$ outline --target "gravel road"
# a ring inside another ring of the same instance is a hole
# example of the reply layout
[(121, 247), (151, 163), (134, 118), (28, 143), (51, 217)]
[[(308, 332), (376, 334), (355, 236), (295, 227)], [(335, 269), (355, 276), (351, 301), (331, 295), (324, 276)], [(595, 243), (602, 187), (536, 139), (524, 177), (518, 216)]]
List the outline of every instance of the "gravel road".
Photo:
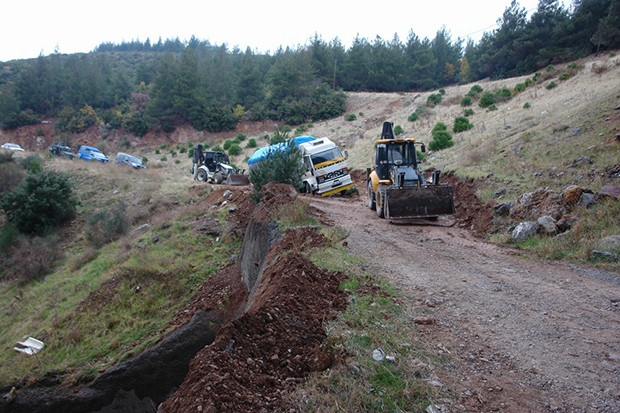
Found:
[(496, 246), (474, 237), (465, 230), (450, 226), (450, 219), (440, 219), (435, 225), (396, 224), (380, 219), (365, 204), (365, 196), (355, 200), (339, 198), (313, 199), (311, 205), (325, 212), (335, 224), (349, 230), (348, 247), (353, 253), (370, 258), (376, 271), (388, 278), (406, 298), (404, 301), (411, 316), (426, 314), (435, 320), (434, 324), (416, 326), (422, 340), (439, 356), (450, 361), (433, 369), (436, 383), (448, 389), (455, 397), (450, 411), (489, 412), (620, 412), (620, 273), (606, 272), (587, 267), (526, 257), (523, 252)]

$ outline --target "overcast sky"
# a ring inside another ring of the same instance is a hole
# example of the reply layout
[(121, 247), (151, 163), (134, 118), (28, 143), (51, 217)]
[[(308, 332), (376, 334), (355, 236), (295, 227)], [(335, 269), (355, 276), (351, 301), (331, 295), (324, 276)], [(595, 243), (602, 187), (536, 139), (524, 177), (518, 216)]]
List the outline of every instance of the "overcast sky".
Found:
[[(471, 38), (477, 43), (484, 32), (495, 29), (497, 20), (510, 4), (510, 0), (480, 0), (476, 1), (450, 0), (383, 0), (366, 2), (342, 0), (312, 0), (301, 2), (278, 0), (173, 0), (164, 2), (160, 0), (110, 0), (97, 2), (72, 0), (6, 0), (1, 7), (0, 40), (0, 61), (34, 58), (42, 54), (89, 52), (103, 42), (119, 43), (126, 41), (150, 39), (152, 44), (162, 40), (178, 38), (182, 41), (189, 40), (193, 35), (200, 40), (206, 40), (215, 45), (226, 44), (230, 50), (236, 46), (243, 51), (248, 47), (254, 51), (275, 53), (279, 46), (295, 48), (308, 43), (316, 34), (327, 43), (337, 38), (347, 50), (357, 36), (373, 41), (378, 36), (390, 42), (397, 33), (401, 42), (405, 42), (411, 29), (420, 38), (433, 39), (442, 25), (450, 32), (452, 41)], [(520, 0), (519, 4), (531, 14), (537, 8), (538, 0)], [(571, 5), (571, 0), (563, 0), (565, 7)]]

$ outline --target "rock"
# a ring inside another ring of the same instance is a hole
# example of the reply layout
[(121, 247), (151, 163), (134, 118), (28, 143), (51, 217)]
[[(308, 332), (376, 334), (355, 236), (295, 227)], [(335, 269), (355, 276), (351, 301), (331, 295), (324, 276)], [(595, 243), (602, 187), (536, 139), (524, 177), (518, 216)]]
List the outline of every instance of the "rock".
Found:
[(574, 215), (570, 214), (565, 214), (556, 222), (556, 226), (559, 232), (565, 232), (571, 229), (574, 224), (574, 223), (578, 221), (578, 217)]
[(609, 186), (604, 186), (600, 189), (599, 194), (599, 195), (612, 197), (616, 199), (620, 199), (620, 186), (611, 186), (607, 185)]
[(595, 261), (599, 261), (616, 262), (620, 261), (620, 255), (607, 251), (596, 250), (592, 250), (590, 255), (590, 259)]
[(601, 249), (615, 251), (619, 251), (620, 253), (620, 235), (611, 235), (613, 236), (609, 236), (602, 239), (597, 243), (597, 247)]
[(548, 188), (541, 188), (533, 192), (523, 194), (514, 201), (510, 209), (510, 217), (513, 221), (536, 220), (542, 216), (547, 215), (557, 220), (568, 212), (568, 206), (561, 194)]
[(434, 318), (427, 316), (418, 316), (414, 318), (414, 322), (415, 324), (424, 325), (429, 325), (434, 323), (435, 322)]
[(499, 198), (507, 193), (507, 190), (505, 188), (501, 188), (493, 194), (493, 198), (497, 199), (498, 198)]
[(588, 208), (596, 204), (597, 202), (595, 198), (594, 194), (585, 192), (580, 196), (578, 203), (576, 204), (581, 207)]
[(581, 187), (574, 185), (572, 185), (564, 189), (562, 196), (563, 200), (570, 206), (575, 205), (579, 200), (583, 192)]
[(511, 202), (503, 202), (494, 206), (494, 214), (498, 216), (508, 216), (510, 213)]
[(515, 241), (520, 241), (535, 235), (538, 231), (540, 226), (537, 222), (530, 221), (526, 221), (518, 224), (516, 228), (512, 231), (511, 238)]
[(568, 165), (567, 164), (567, 168), (574, 168), (580, 166), (584, 164), (593, 164), (593, 162), (591, 158), (587, 157), (581, 157), (572, 163)]
[(556, 224), (557, 221), (551, 217), (547, 216), (543, 216), (539, 218), (538, 217), (537, 223), (540, 225), (539, 230), (542, 230), (543, 233), (549, 235), (555, 235), (558, 231)]

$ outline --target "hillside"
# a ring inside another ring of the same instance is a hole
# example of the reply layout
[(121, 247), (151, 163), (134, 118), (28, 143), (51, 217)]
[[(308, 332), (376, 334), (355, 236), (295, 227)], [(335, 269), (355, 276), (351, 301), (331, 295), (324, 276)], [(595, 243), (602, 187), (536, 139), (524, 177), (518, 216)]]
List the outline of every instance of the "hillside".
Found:
[[(401, 282), (411, 263), (398, 261), (423, 245), (442, 250), (452, 238), (467, 240), (458, 252), (461, 260), (445, 256), (429, 265), (429, 273), (440, 274), (466, 267), (468, 277), (480, 268), (466, 258), (471, 249), (493, 271), (504, 271), (503, 256), (483, 240), (519, 248), (509, 253), (587, 263), (595, 274), (598, 267), (617, 273), (617, 262), (589, 263), (589, 252), (603, 236), (618, 235), (617, 202), (602, 203), (598, 208), (576, 210), (584, 223), (573, 236), (580, 247), (549, 237), (518, 245), (508, 239), (512, 222), (496, 219), (490, 212), (497, 203), (546, 186), (558, 192), (573, 184), (597, 193), (603, 186), (618, 186), (620, 167), (620, 59), (612, 55), (583, 60), (573, 69), (558, 66), (540, 75), (545, 78), (489, 111), (472, 104), (471, 130), (454, 135), (454, 147), (426, 154), (425, 168), (440, 168), (457, 187), (457, 218), (454, 227), (400, 227), (367, 220), (358, 204), (364, 204), (363, 171), (372, 163), (373, 145), (385, 120), (404, 127), (404, 135), (429, 143), (430, 131), (438, 121), (450, 125), (465, 110), (459, 103), (473, 85), (446, 87), (441, 104), (424, 110), (418, 121), (406, 120), (433, 92), (392, 94), (355, 93), (348, 96), (347, 114), (356, 114), (356, 120), (340, 118), (307, 126), (303, 133), (333, 138), (347, 150), (360, 194), (336, 200), (321, 209), (321, 200), (299, 197), (313, 206), (303, 209), (285, 187), (272, 189), (265, 203), (254, 208), (247, 187), (217, 187), (193, 181), (189, 175), (188, 143), (219, 144), (242, 133), (260, 143), (279, 126), (273, 123), (244, 124), (229, 134), (209, 134), (181, 128), (168, 135), (150, 134), (141, 139), (95, 130), (68, 139), (74, 147), (84, 143), (102, 146), (110, 156), (122, 149), (148, 158), (148, 170), (136, 171), (116, 165), (98, 165), (48, 157), (46, 148), (57, 139), (50, 124), (1, 133), (0, 140), (18, 143), (30, 153), (37, 152), (47, 159), (44, 167), (73, 173), (81, 201), (78, 219), (58, 239), (64, 254), (45, 280), (25, 285), (4, 281), (0, 285), (0, 306), (4, 315), (2, 345), (8, 349), (26, 333), (49, 343), (39, 360), (20, 358), (14, 353), (0, 355), (0, 388), (3, 393), (19, 382), (15, 406), (54, 400), (62, 406), (69, 396), (78, 405), (85, 393), (108, 392), (101, 377), (122, 373), (117, 362), (135, 360), (202, 311), (215, 311), (220, 319), (209, 319), (221, 328), (212, 347), (205, 346), (191, 362), (186, 382), (170, 400), (149, 396), (168, 411), (188, 411), (204, 396), (204, 406), (245, 410), (252, 406), (275, 412), (304, 401), (322, 411), (311, 390), (295, 389), (308, 375), (341, 365), (352, 371), (365, 356), (350, 354), (351, 340), (370, 352), (412, 302), (423, 301), (426, 313), (439, 306), (436, 316), (449, 317), (440, 304), (453, 288), (447, 279), (420, 291), (429, 297), (412, 296), (422, 281)], [(463, 411), (521, 411), (528, 403), (499, 407), (510, 402), (510, 393), (458, 395), (447, 390), (469, 374), (462, 365), (454, 374), (454, 383), (437, 391), (431, 366), (448, 357), (449, 351), (422, 355), (408, 340), (398, 351), (405, 361), (396, 367), (421, 380), (397, 396), (408, 403), (420, 403), (408, 411), (421, 411), (432, 401), (462, 398)], [(258, 286), (250, 302), (239, 284), (240, 275), (234, 265), (251, 218), (260, 227), (273, 218), (292, 227), (273, 250), (254, 253), (272, 264), (263, 275), (271, 282)], [(101, 210), (114, 210), (122, 202), (133, 231), (95, 251), (88, 243), (89, 217)], [(459, 337), (427, 327), (402, 327), (402, 334), (430, 339), (419, 346), (458, 348)], [(481, 380), (505, 389), (528, 387), (534, 406), (546, 396), (538, 377), (520, 375), (515, 383), (490, 380), (486, 369)], [(338, 327), (315, 324), (317, 320), (331, 321), (356, 302), (349, 289), (359, 298), (361, 321), (346, 313), (342, 335), (331, 335)], [(529, 77), (477, 83), (486, 91), (512, 89)], [(378, 263), (374, 234), (393, 249), (394, 262)], [(463, 363), (478, 368), (486, 355), (480, 342), (467, 349), (474, 356)], [(361, 274), (345, 291), (336, 288), (351, 271)], [(15, 247), (28, 261), (36, 245), (26, 242)], [(414, 244), (398, 248), (391, 235), (405, 234)], [(612, 337), (606, 358), (612, 371), (617, 349)], [(494, 317), (505, 309), (494, 307), (476, 318)], [(542, 411), (562, 410), (561, 401), (553, 400)], [(601, 299), (615, 309), (614, 289)], [(552, 272), (555, 282), (567, 282), (562, 269)], [(544, 340), (545, 323), (539, 324), (534, 338)], [(388, 296), (400, 309), (379, 307)], [(241, 167), (251, 148), (232, 160)], [(329, 384), (315, 384), (329, 401)], [(552, 268), (535, 262), (531, 268), (544, 272)], [(493, 348), (494, 362), (499, 366), (500, 350)], [(441, 326), (459, 324), (453, 319), (446, 319)], [(204, 386), (206, 376), (217, 393)], [(385, 279), (401, 290), (383, 286)], [(582, 279), (570, 273), (576, 287)], [(527, 331), (517, 338), (527, 344)], [(148, 391), (149, 381), (135, 391)], [(142, 411), (154, 411), (145, 401)], [(564, 72), (572, 73), (566, 80), (559, 80)], [(519, 326), (517, 318), (506, 331)], [(468, 320), (461, 326), (476, 329)], [(590, 320), (613, 314), (611, 310)], [(508, 375), (508, 362), (500, 370)], [(510, 274), (500, 281), (506, 287)]]

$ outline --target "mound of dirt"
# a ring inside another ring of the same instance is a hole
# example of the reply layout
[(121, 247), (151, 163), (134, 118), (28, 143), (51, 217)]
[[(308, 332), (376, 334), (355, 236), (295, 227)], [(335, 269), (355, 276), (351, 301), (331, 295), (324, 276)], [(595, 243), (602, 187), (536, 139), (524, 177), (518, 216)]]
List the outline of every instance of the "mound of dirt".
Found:
[[(298, 252), (324, 244), (323, 236), (308, 226), (289, 230), (269, 249), (260, 282), (248, 302), (249, 293), (242, 283), (239, 269), (235, 263), (221, 270), (204, 283), (189, 305), (181, 311), (173, 323), (182, 325), (196, 312), (202, 310), (219, 310), (224, 321), (217, 330), (216, 340), (197, 354), (183, 383), (160, 407), (161, 412), (274, 411), (296, 411), (295, 403), (288, 398), (289, 391), (311, 372), (322, 371), (332, 366), (338, 357), (322, 345), (326, 335), (322, 324), (335, 317), (347, 304), (346, 294), (338, 288), (345, 274), (320, 269)], [(231, 221), (242, 227), (245, 218), (251, 215), (253, 220), (269, 220), (272, 213), (283, 204), (294, 200), (297, 196), (288, 186), (276, 184), (264, 187), (262, 201), (250, 210), (251, 205), (237, 198)], [(206, 201), (221, 205), (223, 197), (234, 198), (234, 189), (218, 188), (210, 194)]]

